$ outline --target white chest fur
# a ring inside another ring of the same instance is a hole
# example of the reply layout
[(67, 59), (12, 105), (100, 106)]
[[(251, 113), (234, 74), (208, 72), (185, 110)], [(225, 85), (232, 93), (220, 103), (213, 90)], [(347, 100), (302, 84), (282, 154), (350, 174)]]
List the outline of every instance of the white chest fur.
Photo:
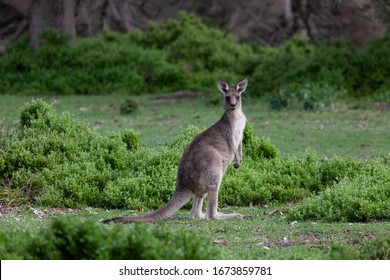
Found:
[(242, 142), (244, 129), (245, 129), (246, 122), (246, 118), (244, 114), (241, 112), (235, 116), (235, 120), (233, 124), (233, 142), (235, 147), (238, 148), (239, 144)]

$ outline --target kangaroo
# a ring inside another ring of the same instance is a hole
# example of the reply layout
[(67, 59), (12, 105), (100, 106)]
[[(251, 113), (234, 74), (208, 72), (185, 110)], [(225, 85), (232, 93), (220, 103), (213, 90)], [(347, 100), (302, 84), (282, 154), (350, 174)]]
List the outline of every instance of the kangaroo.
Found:
[[(192, 209), (190, 217), (196, 219), (209, 219), (214, 220), (236, 218), (243, 219), (242, 215), (238, 213), (224, 214), (218, 212), (218, 193), (222, 178), (227, 169), (228, 165), (235, 159), (234, 167), (238, 169), (242, 161), (242, 145), (243, 133), (246, 122), (246, 118), (242, 110), (241, 95), (247, 87), (248, 81), (245, 79), (233, 86), (229, 86), (226, 82), (219, 80), (216, 85), (224, 98), (224, 106), (225, 112), (218, 122), (194, 138), (185, 150), (180, 160), (177, 173), (176, 190), (166, 205), (154, 211), (143, 215), (117, 217), (101, 221), (104, 223), (112, 223), (153, 222), (171, 217), (181, 208), (195, 195)], [(207, 209), (205, 214), (202, 213), (203, 201), (207, 194)]]

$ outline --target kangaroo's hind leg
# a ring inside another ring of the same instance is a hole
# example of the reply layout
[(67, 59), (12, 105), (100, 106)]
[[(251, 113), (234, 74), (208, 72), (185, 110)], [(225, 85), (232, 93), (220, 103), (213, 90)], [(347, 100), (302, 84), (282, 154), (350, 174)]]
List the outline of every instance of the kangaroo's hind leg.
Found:
[(228, 214), (220, 213), (218, 211), (218, 195), (219, 189), (222, 179), (222, 171), (220, 171), (219, 174), (215, 174), (216, 179), (212, 185), (211, 183), (208, 187), (208, 197), (207, 206), (206, 219), (228, 219), (237, 218), (242, 219), (243, 217), (241, 214), (237, 213)]
[(205, 214), (202, 213), (202, 209), (203, 205), (204, 196), (200, 196), (196, 195), (195, 194), (194, 201), (190, 217), (196, 219), (203, 219), (205, 218)]

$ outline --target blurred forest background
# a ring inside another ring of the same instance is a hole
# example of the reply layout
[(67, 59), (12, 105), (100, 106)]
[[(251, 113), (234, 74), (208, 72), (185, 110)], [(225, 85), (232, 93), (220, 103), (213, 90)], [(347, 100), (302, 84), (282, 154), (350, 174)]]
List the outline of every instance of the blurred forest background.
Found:
[(98, 35), (105, 29), (122, 32), (130, 32), (137, 28), (144, 30), (152, 23), (160, 23), (169, 18), (177, 18), (180, 11), (186, 11), (194, 14), (236, 35), (240, 41), (254, 41), (264, 45), (272, 45), (283, 42), (295, 35), (313, 38), (336, 38), (350, 40), (357, 46), (364, 46), (374, 38), (382, 37), (387, 30), (390, 13), (390, 2), (385, 0), (352, 0), (348, 1), (338, 0), (255, 0), (241, 1), (237, 0), (225, 1), (221, 0), (207, 1), (171, 0), (63, 0), (56, 1), (43, 0), (1, 0), (0, 5), (0, 37), (3, 43), (14, 40), (27, 31), (33, 46), (37, 47), (38, 43), (37, 34), (45, 28), (55, 28), (76, 34), (81, 37)]

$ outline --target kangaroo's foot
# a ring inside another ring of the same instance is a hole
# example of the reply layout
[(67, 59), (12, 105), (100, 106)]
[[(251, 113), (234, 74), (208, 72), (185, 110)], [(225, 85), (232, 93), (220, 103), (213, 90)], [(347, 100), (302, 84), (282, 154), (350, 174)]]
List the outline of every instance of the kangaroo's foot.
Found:
[(200, 213), (191, 213), (190, 216), (190, 218), (195, 219), (206, 219), (206, 214)]
[(245, 217), (242, 214), (238, 213), (225, 214), (223, 213), (218, 212), (218, 213), (207, 215), (206, 214), (206, 219), (215, 220), (233, 219), (239, 219), (241, 220)]

